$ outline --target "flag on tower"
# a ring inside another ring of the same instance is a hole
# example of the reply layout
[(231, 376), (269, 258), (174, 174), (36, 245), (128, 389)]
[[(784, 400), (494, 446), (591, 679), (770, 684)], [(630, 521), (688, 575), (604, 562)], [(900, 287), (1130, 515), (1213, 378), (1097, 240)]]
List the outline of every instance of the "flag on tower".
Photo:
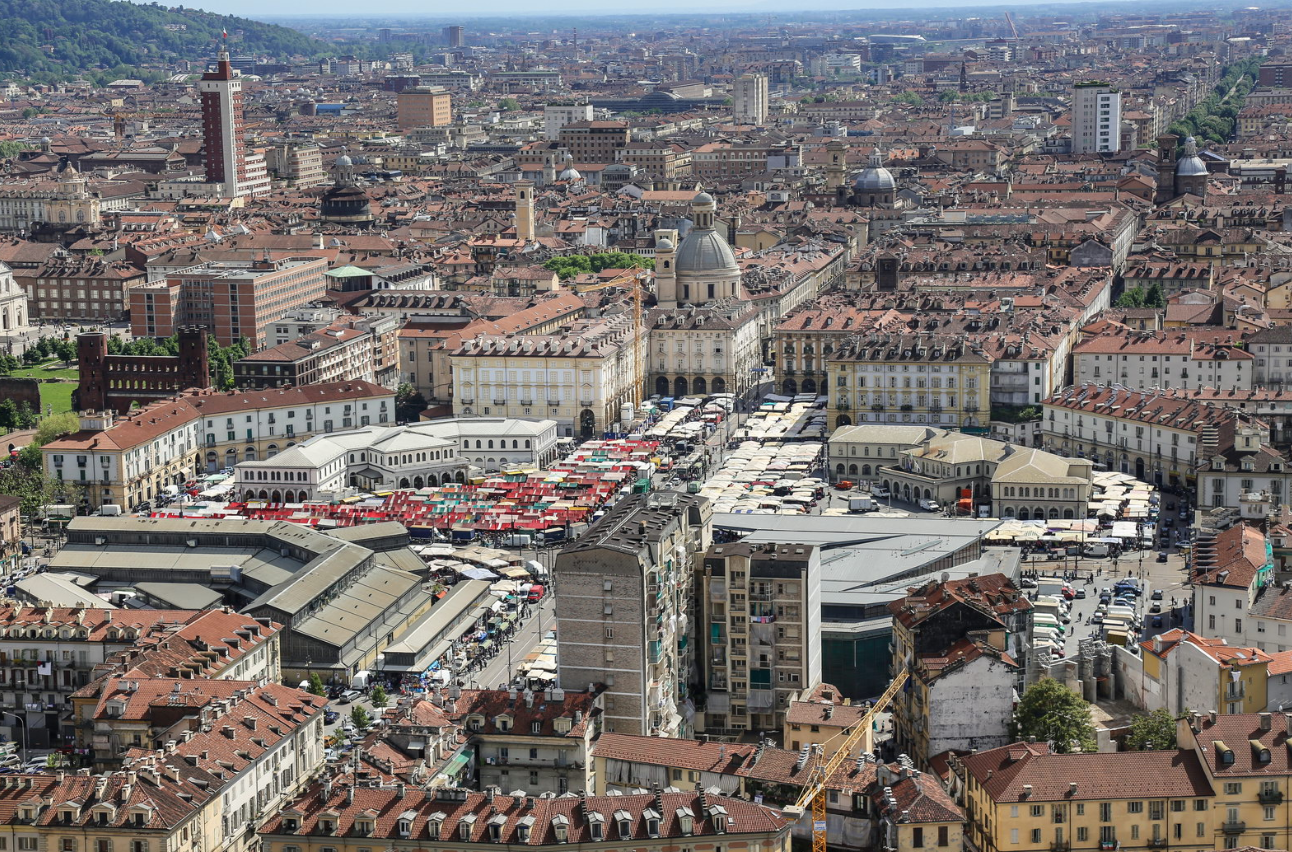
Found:
[(227, 40), (228, 35), (227, 28), (222, 29), (222, 38), (226, 40)]

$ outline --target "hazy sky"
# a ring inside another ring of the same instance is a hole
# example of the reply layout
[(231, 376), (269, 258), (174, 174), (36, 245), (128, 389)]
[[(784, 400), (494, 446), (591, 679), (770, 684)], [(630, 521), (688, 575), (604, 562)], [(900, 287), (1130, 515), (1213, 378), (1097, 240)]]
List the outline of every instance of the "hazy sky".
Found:
[[(452, 4), (428, 4), (414, 0), (371, 0), (360, 5), (350, 0), (315, 0), (307, 4), (278, 4), (252, 0), (199, 0), (192, 5), (217, 13), (234, 14), (260, 19), (284, 19), (297, 16), (335, 15), (352, 18), (362, 15), (449, 20), (456, 8), (461, 8), (465, 16), (517, 15), (549, 17), (564, 14), (587, 16), (605, 14), (694, 13), (784, 14), (788, 10), (783, 0), (649, 0), (624, 0), (610, 4), (602, 0), (563, 0), (558, 4), (537, 6), (530, 0), (484, 0), (456, 7)], [(893, 0), (799, 0), (794, 5), (800, 9), (837, 11), (891, 9), (896, 17), (910, 15), (913, 9)], [(1060, 5), (1056, 3), (1037, 4), (1034, 0), (991, 0), (987, 3), (970, 0), (935, 0), (930, 3), (921, 4), (921, 8), (963, 7), (967, 10), (1005, 5)]]

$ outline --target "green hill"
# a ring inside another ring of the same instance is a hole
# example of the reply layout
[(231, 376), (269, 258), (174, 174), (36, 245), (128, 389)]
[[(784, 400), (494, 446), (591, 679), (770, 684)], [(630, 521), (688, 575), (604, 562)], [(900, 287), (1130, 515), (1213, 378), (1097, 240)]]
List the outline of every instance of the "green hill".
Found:
[(325, 45), (293, 29), (238, 17), (218, 15), (179, 6), (144, 5), (116, 0), (0, 0), (0, 67), (9, 77), (38, 81), (49, 81), (83, 75), (99, 82), (119, 76), (156, 76), (135, 70), (141, 66), (179, 59), (202, 60), (211, 56), (223, 30), (228, 28), (230, 51), (283, 58), (300, 55), (311, 57), (325, 51)]

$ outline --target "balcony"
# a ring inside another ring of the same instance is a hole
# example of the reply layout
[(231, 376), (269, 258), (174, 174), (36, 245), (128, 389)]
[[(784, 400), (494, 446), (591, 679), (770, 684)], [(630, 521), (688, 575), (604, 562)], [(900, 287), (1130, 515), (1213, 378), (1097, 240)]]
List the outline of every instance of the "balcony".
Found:
[(494, 399), (493, 404), (497, 406), (506, 406), (506, 399)]
[(594, 404), (592, 400), (580, 400), (580, 406), (587, 408), (591, 408)]
[(533, 401), (529, 399), (522, 399), (519, 403), (523, 406), (533, 406)]
[(461, 402), (466, 405), (470, 405), (474, 404), (474, 398), (461, 398)]
[(1283, 802), (1284, 796), (1282, 792), (1278, 790), (1261, 790), (1258, 794), (1258, 802), (1262, 805), (1278, 805)]
[(1147, 841), (1147, 846), (1152, 849), (1165, 849), (1168, 845), (1168, 840), (1165, 838), (1158, 837), (1156, 838), (1152, 838)]
[(554, 408), (560, 406), (561, 402), (558, 400), (552, 400), (547, 400), (547, 405)]
[(1071, 846), (1069, 842), (1065, 841), (1054, 841), (1049, 844), (1050, 852), (1070, 852)]
[(1244, 821), (1226, 821), (1221, 824), (1223, 834), (1242, 834), (1246, 829), (1246, 825)]

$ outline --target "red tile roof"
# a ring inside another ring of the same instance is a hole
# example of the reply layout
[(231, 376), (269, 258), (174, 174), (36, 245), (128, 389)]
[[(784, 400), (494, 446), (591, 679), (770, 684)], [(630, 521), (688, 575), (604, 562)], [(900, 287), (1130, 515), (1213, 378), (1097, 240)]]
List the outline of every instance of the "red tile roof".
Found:
[(1051, 801), (1194, 797), (1211, 796), (1213, 791), (1195, 752), (1188, 750), (1075, 754), (1050, 754), (1047, 745), (1017, 743), (960, 758), (962, 764), (994, 801), (1013, 803)]

